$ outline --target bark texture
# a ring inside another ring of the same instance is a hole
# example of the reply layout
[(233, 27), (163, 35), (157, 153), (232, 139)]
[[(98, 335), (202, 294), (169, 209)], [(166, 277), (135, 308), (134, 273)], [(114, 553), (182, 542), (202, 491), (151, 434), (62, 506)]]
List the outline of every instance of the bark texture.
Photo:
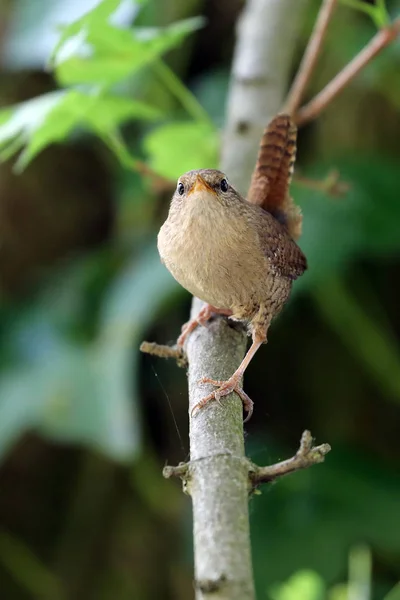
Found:
[[(210, 405), (190, 419), (190, 468), (188, 482), (188, 490), (193, 500), (194, 539), (196, 598), (208, 598), (230, 600), (254, 598), (249, 539), (248, 512), (248, 464), (244, 456), (242, 402), (236, 395), (220, 402)], [(243, 332), (232, 329), (224, 319), (217, 318), (206, 327), (197, 328), (188, 341), (190, 410), (212, 388), (208, 385), (198, 385), (198, 380), (207, 375), (220, 379), (227, 379), (239, 364), (245, 352), (246, 340)], [(193, 314), (197, 312), (202, 304), (196, 299), (193, 304)]]
[[(253, 600), (255, 596), (251, 560), (248, 509), (249, 479), (249, 462), (245, 459), (242, 404), (235, 393), (218, 402), (213, 402), (190, 417), (190, 464), (183, 478), (193, 503), (196, 600)], [(238, 33), (227, 112), (227, 121), (223, 144), (221, 167), (238, 190), (245, 194), (255, 164), (259, 142), (265, 125), (279, 110), (283, 103), (299, 27), (308, 0), (248, 0), (238, 27)], [(239, 365), (245, 353), (247, 339), (243, 329), (229, 325), (225, 319), (217, 318), (204, 327), (199, 327), (190, 337), (186, 347), (189, 363), (189, 411), (214, 388), (197, 382), (205, 376), (217, 379), (227, 379)], [(194, 298), (191, 315), (196, 315), (201, 307), (201, 302)]]
[(310, 0), (248, 0), (238, 25), (237, 40), (232, 70), (232, 76), (227, 109), (227, 120), (224, 135), (221, 164), (222, 171), (226, 172), (235, 188), (245, 196), (248, 188), (252, 171), (256, 162), (259, 142), (266, 124), (281, 109), (288, 84), (288, 80), (302, 20)]

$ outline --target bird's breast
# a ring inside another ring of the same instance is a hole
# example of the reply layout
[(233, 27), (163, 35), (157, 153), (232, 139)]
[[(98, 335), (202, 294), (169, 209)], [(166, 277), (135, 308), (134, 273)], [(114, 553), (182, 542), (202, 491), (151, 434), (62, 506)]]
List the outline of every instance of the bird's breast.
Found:
[(260, 250), (255, 237), (246, 225), (246, 220), (236, 218), (234, 213), (217, 205), (210, 206), (206, 203), (202, 206), (200, 202), (194, 207), (185, 207), (187, 210), (174, 211), (172, 207), (168, 219), (161, 228), (158, 238), (158, 246), (161, 258), (176, 280), (193, 295), (219, 308), (231, 308), (249, 303), (266, 277), (266, 261)]

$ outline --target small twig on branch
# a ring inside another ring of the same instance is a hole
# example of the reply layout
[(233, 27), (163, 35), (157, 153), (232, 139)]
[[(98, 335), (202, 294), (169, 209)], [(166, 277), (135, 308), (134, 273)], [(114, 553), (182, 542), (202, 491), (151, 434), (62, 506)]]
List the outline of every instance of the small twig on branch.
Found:
[(176, 466), (166, 465), (163, 470), (163, 476), (168, 479), (169, 478), (173, 476), (176, 477), (184, 477), (188, 474), (189, 463), (182, 463), (184, 462), (180, 463)]
[(293, 82), (287, 98), (285, 104), (283, 111), (289, 114), (295, 114), (301, 103), (306, 88), (309, 82), (317, 61), (328, 26), (335, 8), (337, 4), (337, 0), (323, 0), (315, 25), (296, 76)]
[(254, 488), (262, 483), (267, 483), (273, 481), (277, 478), (299, 470), (304, 469), (324, 461), (325, 456), (331, 449), (330, 444), (324, 444), (314, 447), (311, 432), (307, 430), (303, 432), (299, 449), (294, 457), (277, 463), (273, 465), (264, 467), (254, 466), (254, 470), (249, 474)]
[(300, 126), (316, 118), (333, 99), (358, 75), (361, 70), (387, 46), (395, 40), (400, 35), (400, 17), (388, 26), (381, 29), (361, 51), (355, 56), (353, 60), (346, 65), (327, 86), (307, 104), (300, 109), (295, 115), (294, 119), (297, 125)]
[(338, 170), (332, 169), (323, 180), (318, 180), (301, 176), (300, 174), (295, 174), (293, 178), (293, 182), (300, 186), (313, 190), (322, 192), (330, 196), (337, 197), (344, 196), (349, 190), (351, 186), (346, 182), (340, 180), (340, 174)]
[(187, 367), (187, 358), (184, 350), (176, 345), (172, 346), (162, 345), (152, 342), (143, 341), (140, 346), (140, 351), (144, 353), (150, 354), (162, 358), (172, 358), (176, 360), (178, 366), (183, 368)]

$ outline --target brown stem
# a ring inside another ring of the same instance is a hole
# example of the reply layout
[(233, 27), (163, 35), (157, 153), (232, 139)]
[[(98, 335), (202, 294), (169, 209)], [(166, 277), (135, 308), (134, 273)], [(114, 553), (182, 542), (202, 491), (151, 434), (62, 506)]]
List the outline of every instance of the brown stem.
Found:
[(176, 477), (180, 477), (182, 478), (188, 475), (189, 463), (179, 463), (179, 465), (177, 466), (166, 465), (163, 469), (163, 476), (168, 479), (169, 478), (173, 476)]
[(174, 358), (180, 367), (187, 367), (187, 358), (185, 353), (183, 349), (177, 346), (172, 346), (162, 345), (152, 342), (143, 341), (139, 348), (141, 352), (149, 354), (163, 358)]
[(387, 46), (396, 39), (400, 32), (400, 16), (390, 25), (381, 29), (361, 51), (356, 55), (352, 61), (345, 66), (327, 86), (308, 103), (297, 112), (294, 119), (297, 125), (301, 126), (317, 117), (322, 111), (358, 74), (365, 66)]
[(302, 187), (312, 190), (318, 191), (334, 197), (344, 196), (349, 190), (351, 186), (346, 182), (340, 180), (340, 174), (338, 170), (334, 169), (328, 173), (324, 179), (318, 180), (305, 177), (297, 173), (293, 178), (294, 183)]
[(314, 447), (311, 432), (307, 430), (303, 432), (299, 449), (294, 457), (277, 463), (273, 465), (264, 467), (254, 466), (254, 470), (250, 471), (250, 478), (254, 488), (261, 483), (267, 483), (273, 481), (277, 478), (288, 474), (298, 470), (304, 469), (324, 461), (325, 456), (331, 449), (330, 444), (324, 444)]
[(337, 4), (337, 0), (323, 0), (315, 25), (300, 65), (296, 76), (293, 82), (287, 98), (283, 112), (290, 114), (295, 114), (299, 106), (316, 64), (328, 26), (335, 8)]

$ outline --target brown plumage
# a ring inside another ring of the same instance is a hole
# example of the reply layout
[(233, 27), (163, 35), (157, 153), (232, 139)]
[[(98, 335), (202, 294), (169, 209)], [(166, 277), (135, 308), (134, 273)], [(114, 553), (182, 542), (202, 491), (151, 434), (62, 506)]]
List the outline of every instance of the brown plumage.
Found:
[(219, 170), (190, 171), (181, 176), (172, 199), (168, 217), (158, 234), (158, 247), (161, 259), (180, 284), (193, 294), (207, 303), (197, 318), (184, 326), (178, 344), (182, 346), (188, 334), (200, 323), (206, 322), (213, 313), (224, 314), (233, 319), (246, 322), (253, 339), (253, 343), (239, 368), (227, 382), (221, 382), (205, 379), (219, 388), (201, 401), (195, 408), (200, 408), (213, 398), (218, 399), (234, 390), (240, 395), (250, 418), (253, 403), (240, 386), (240, 381), (247, 366), (261, 344), (267, 340), (267, 331), (273, 317), (278, 314), (289, 296), (293, 280), (300, 276), (306, 268), (306, 259), (292, 236), (299, 232), (300, 214), (289, 197), (288, 190), (295, 154), (295, 130), (288, 117), (279, 114), (263, 135), (259, 158), (253, 177), (248, 202), (228, 183), (226, 176)]
[(261, 142), (257, 162), (253, 174), (247, 199), (251, 203), (261, 206), (264, 210), (269, 212), (280, 222), (285, 226), (293, 239), (298, 239), (301, 234), (302, 217), (300, 209), (295, 205), (289, 194), (289, 187), (293, 173), (296, 156), (296, 147), (297, 129), (288, 115), (278, 114), (270, 123), (265, 130)]

